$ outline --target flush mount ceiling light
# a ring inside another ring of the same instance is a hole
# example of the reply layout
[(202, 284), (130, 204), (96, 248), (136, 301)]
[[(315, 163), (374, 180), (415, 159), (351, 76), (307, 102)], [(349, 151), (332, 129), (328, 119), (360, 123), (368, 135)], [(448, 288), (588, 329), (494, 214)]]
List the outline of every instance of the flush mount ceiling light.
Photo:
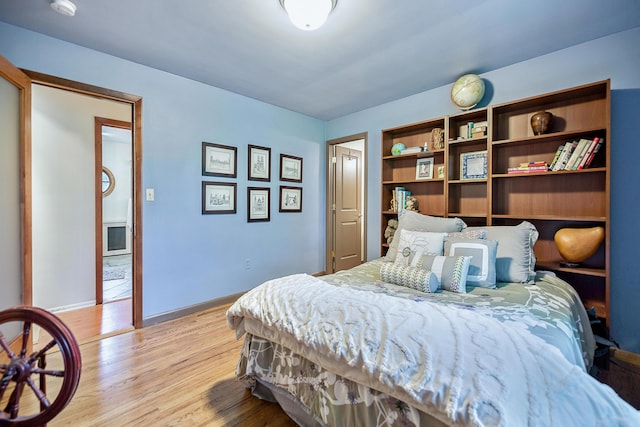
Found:
[(51, 0), (50, 5), (53, 10), (60, 14), (67, 16), (74, 16), (76, 11), (76, 5), (72, 1), (68, 0)]
[(329, 14), (336, 6), (337, 0), (280, 0), (281, 5), (287, 13), (292, 23), (297, 27), (303, 30), (309, 31), (314, 30), (322, 26), (326, 21)]

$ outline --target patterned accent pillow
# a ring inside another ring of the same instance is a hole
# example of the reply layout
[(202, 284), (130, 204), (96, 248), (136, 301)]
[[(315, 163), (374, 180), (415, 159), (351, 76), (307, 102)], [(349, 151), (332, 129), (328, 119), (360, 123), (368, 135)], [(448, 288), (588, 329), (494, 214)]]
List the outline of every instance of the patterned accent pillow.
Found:
[(472, 256), (467, 277), (467, 285), (496, 289), (496, 258), (498, 242), (493, 240), (469, 239), (460, 238), (458, 239), (446, 239), (444, 253), (448, 256)]
[(398, 222), (398, 227), (395, 236), (391, 242), (389, 249), (385, 257), (386, 261), (394, 261), (398, 252), (399, 234), (402, 230), (406, 230), (428, 232), (459, 232), (467, 227), (466, 223), (462, 220), (458, 218), (443, 218), (420, 214), (416, 212), (405, 210), (399, 215)]
[(471, 256), (437, 256), (423, 255), (415, 258), (411, 266), (421, 268), (432, 271), (436, 276), (439, 281), (442, 288), (449, 291), (459, 293), (466, 293), (466, 286), (467, 276), (471, 259)]
[(444, 239), (447, 233), (439, 233), (403, 230), (400, 233), (398, 245), (398, 252), (394, 262), (403, 265), (408, 265), (414, 257), (424, 254), (435, 255), (442, 255), (444, 247)]
[(416, 268), (394, 263), (384, 262), (381, 267), (380, 273), (382, 281), (418, 290), (422, 292), (431, 293), (435, 292), (439, 289), (440, 284), (436, 276), (433, 272), (420, 268)]
[(460, 232), (452, 232), (447, 234), (447, 238), (456, 239), (487, 239), (487, 231), (483, 229), (481, 230), (471, 230), (467, 231), (467, 230)]

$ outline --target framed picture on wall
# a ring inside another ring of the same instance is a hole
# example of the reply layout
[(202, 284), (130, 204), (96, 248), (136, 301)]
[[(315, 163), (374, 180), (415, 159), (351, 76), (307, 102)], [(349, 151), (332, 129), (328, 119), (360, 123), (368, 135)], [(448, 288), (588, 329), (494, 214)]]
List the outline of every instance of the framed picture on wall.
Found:
[(281, 154), (280, 157), (280, 180), (283, 181), (297, 182), (300, 183), (302, 182), (302, 173), (303, 159), (299, 157), (289, 155)]
[(302, 188), (298, 187), (280, 186), (280, 203), (279, 212), (302, 212)]
[(236, 214), (236, 183), (214, 182), (210, 182), (202, 181), (202, 214)]
[(271, 152), (271, 148), (252, 145), (248, 145), (248, 179), (256, 181), (270, 181), (271, 159), (270, 161)]
[(247, 222), (266, 222), (270, 221), (270, 188), (262, 187), (249, 187), (247, 191)]
[(237, 160), (237, 148), (235, 147), (206, 142), (202, 142), (202, 174), (208, 176), (212, 176), (236, 178)]

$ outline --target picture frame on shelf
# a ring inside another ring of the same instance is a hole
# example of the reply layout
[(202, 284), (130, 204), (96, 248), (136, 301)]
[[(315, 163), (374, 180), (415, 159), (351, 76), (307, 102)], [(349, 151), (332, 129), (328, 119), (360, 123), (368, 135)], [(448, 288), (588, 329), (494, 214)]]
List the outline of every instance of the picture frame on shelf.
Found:
[(434, 157), (428, 157), (426, 158), (418, 158), (416, 164), (416, 180), (424, 180), (433, 179), (434, 163)]
[(248, 180), (270, 182), (271, 160), (271, 148), (253, 145), (248, 145)]
[(302, 181), (302, 172), (303, 160), (301, 157), (291, 156), (293, 155), (280, 154), (280, 180), (301, 183)]
[(445, 167), (444, 165), (441, 165), (437, 166), (437, 178), (440, 179), (444, 179), (445, 177)]
[(237, 187), (236, 183), (202, 181), (202, 214), (236, 214), (236, 203)]
[(207, 142), (202, 142), (202, 175), (209, 176), (236, 178), (237, 176), (237, 147), (229, 146)]
[(460, 179), (463, 180), (486, 179), (488, 176), (488, 159), (487, 150), (481, 150), (483, 151), (468, 152), (460, 154)]
[(302, 188), (300, 187), (280, 186), (280, 193), (279, 212), (302, 212)]
[(247, 222), (266, 222), (270, 221), (270, 188), (266, 187), (248, 187), (247, 192)]

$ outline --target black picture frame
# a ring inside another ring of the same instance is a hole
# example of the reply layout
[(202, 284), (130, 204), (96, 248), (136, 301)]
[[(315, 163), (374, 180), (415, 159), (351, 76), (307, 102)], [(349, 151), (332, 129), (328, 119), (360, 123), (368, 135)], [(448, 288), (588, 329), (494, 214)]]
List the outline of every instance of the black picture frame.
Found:
[(302, 187), (280, 186), (280, 191), (279, 212), (302, 212)]
[(203, 181), (202, 184), (202, 214), (236, 214), (237, 187), (236, 183)]
[(237, 147), (230, 146), (207, 142), (202, 141), (202, 175), (209, 176), (236, 178), (237, 176)]
[(272, 148), (254, 145), (248, 145), (248, 180), (268, 182), (271, 180), (271, 149)]
[(247, 222), (270, 222), (270, 188), (266, 187), (248, 187), (247, 192)]
[(280, 154), (280, 181), (287, 181), (291, 182), (302, 183), (303, 158), (285, 154)]

